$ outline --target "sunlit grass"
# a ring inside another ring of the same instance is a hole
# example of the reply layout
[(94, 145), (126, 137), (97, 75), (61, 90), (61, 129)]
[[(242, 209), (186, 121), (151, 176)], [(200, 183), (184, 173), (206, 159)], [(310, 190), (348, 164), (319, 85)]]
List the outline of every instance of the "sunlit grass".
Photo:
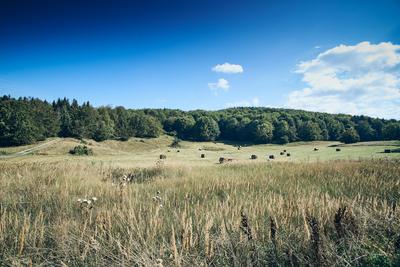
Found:
[[(166, 163), (154, 163), (145, 169), (134, 167), (118, 167), (87, 162), (27, 163), (4, 162), (0, 164), (1, 207), (0, 222), (0, 265), (37, 265), (100, 266), (104, 265), (143, 266), (154, 266), (162, 260), (164, 266), (186, 266), (213, 265), (222, 266), (316, 264), (323, 262), (326, 266), (339, 265), (363, 265), (381, 261), (395, 262), (398, 256), (395, 245), (400, 229), (399, 215), (395, 205), (399, 198), (399, 161), (378, 160), (360, 161), (342, 161), (307, 163), (276, 162), (219, 164), (204, 166), (169, 164), (167, 159)], [(346, 213), (338, 229), (334, 222), (335, 215), (340, 207), (346, 207)], [(252, 236), (250, 241), (243, 227), (243, 216), (247, 217)], [(98, 199), (91, 205), (82, 205), (77, 199), (89, 199), (94, 197)], [(276, 235), (271, 239), (271, 220), (276, 223)], [(317, 231), (310, 225), (313, 217), (317, 223)], [(124, 174), (132, 180), (124, 180)], [(316, 233), (319, 241), (315, 243)]]

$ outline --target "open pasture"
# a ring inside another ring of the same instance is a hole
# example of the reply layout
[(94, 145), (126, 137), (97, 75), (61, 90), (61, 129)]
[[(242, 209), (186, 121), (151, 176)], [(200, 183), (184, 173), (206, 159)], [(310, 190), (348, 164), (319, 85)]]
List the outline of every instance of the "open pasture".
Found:
[[(181, 141), (179, 147), (174, 148), (170, 147), (173, 138), (164, 135), (158, 138), (149, 139), (133, 138), (125, 142), (110, 140), (99, 142), (88, 140), (81, 141), (70, 138), (63, 139), (55, 138), (40, 142), (38, 145), (53, 142), (23, 156), (12, 157), (13, 153), (35, 148), (35, 145), (17, 147), (1, 148), (0, 151), (4, 151), (9, 158), (4, 158), (8, 161), (19, 162), (48, 162), (71, 161), (89, 161), (94, 164), (98, 163), (111, 164), (128, 167), (132, 166), (141, 167), (152, 166), (158, 160), (160, 155), (166, 155), (165, 164), (180, 165), (210, 165), (218, 163), (220, 157), (232, 158), (236, 162), (243, 163), (250, 162), (268, 162), (268, 155), (274, 155), (274, 161), (285, 162), (308, 162), (334, 160), (349, 160), (390, 158), (400, 158), (400, 153), (384, 153), (384, 149), (400, 149), (400, 141), (361, 142), (361, 143), (344, 145), (338, 142), (321, 141), (309, 142), (298, 142), (285, 145), (265, 144), (261, 145), (222, 143), (224, 142), (197, 142)], [(78, 145), (85, 145), (93, 150), (94, 156), (75, 156), (68, 154), (69, 150)], [(251, 160), (251, 155), (257, 155), (257, 160)], [(200, 158), (203, 153), (205, 158)], [(314, 151), (315, 147), (319, 151)], [(338, 147), (341, 151), (336, 151)], [(283, 155), (279, 154), (284, 151)]]

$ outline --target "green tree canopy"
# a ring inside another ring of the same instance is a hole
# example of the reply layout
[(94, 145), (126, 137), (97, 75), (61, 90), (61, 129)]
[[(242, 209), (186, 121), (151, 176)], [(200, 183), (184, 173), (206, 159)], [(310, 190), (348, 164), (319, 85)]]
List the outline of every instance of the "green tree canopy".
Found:
[(308, 141), (320, 140), (321, 138), (321, 130), (318, 124), (314, 122), (311, 121), (301, 122), (299, 129), (299, 136), (301, 140)]
[(195, 134), (197, 140), (202, 141), (212, 141), (217, 139), (220, 134), (220, 130), (218, 124), (213, 118), (204, 116), (199, 118), (196, 122), (194, 126), (194, 136)]
[(351, 127), (352, 128), (347, 128), (343, 133), (340, 139), (340, 141), (341, 141), (347, 144), (351, 143), (355, 143), (360, 141), (360, 137), (356, 130), (355, 129)]
[(253, 120), (248, 126), (248, 130), (251, 136), (252, 136), (252, 140), (257, 143), (267, 143), (271, 141), (273, 136), (273, 127), (271, 123), (267, 121), (257, 120)]

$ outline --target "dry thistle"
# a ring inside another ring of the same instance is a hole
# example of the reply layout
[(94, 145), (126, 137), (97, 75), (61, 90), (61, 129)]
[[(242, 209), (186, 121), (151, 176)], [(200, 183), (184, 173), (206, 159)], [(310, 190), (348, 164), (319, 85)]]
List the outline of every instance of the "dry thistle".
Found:
[(244, 211), (242, 209), (241, 214), (241, 221), (240, 228), (246, 235), (249, 241), (253, 239), (252, 232), (249, 222), (248, 218)]
[(335, 214), (334, 219), (334, 223), (337, 234), (339, 239), (340, 239), (351, 233), (351, 234), (356, 235), (359, 233), (358, 228), (356, 220), (349, 209), (346, 206), (342, 208), (339, 208)]
[(321, 266), (321, 258), (322, 260), (321, 251), (321, 241), (319, 224), (317, 220), (314, 216), (307, 215), (307, 221), (309, 226), (311, 230), (311, 257), (315, 266)]
[(345, 234), (343, 225), (343, 221), (346, 211), (347, 207), (345, 205), (343, 208), (339, 208), (335, 214), (334, 219), (334, 225), (339, 239), (341, 239), (344, 235)]
[(276, 249), (277, 242), (276, 239), (277, 226), (275, 221), (273, 217), (271, 215), (270, 220), (270, 234), (271, 240), (273, 244), (275, 249)]

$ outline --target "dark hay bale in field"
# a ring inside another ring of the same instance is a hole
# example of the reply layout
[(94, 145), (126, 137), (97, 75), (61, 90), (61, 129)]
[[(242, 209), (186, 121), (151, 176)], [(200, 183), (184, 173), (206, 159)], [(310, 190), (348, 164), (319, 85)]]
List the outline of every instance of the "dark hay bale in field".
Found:
[(283, 152), (287, 152), (286, 148), (285, 150), (284, 148)]
[(234, 160), (232, 158), (228, 158), (220, 157), (219, 160), (220, 165), (221, 164), (227, 162), (231, 162)]
[(385, 148), (384, 153), (391, 153), (391, 150), (390, 149), (386, 149)]
[(181, 152), (179, 151), (181, 150), (177, 150), (177, 153)]
[(314, 148), (314, 151), (318, 151), (319, 149), (318, 148)]
[(253, 155), (255, 154), (251, 155), (251, 159), (257, 159), (257, 155)]
[(340, 148), (336, 148), (336, 151), (339, 152), (342, 150)]
[(201, 158), (205, 158), (205, 154), (201, 154)]
[(288, 158), (289, 157), (292, 155), (289, 153), (286, 154)]
[(285, 153), (284, 152), (280, 152), (280, 155), (284, 155)]
[(273, 155), (269, 155), (269, 159), (275, 159), (275, 156)]
[(166, 159), (166, 155), (162, 154), (158, 157), (161, 159)]

